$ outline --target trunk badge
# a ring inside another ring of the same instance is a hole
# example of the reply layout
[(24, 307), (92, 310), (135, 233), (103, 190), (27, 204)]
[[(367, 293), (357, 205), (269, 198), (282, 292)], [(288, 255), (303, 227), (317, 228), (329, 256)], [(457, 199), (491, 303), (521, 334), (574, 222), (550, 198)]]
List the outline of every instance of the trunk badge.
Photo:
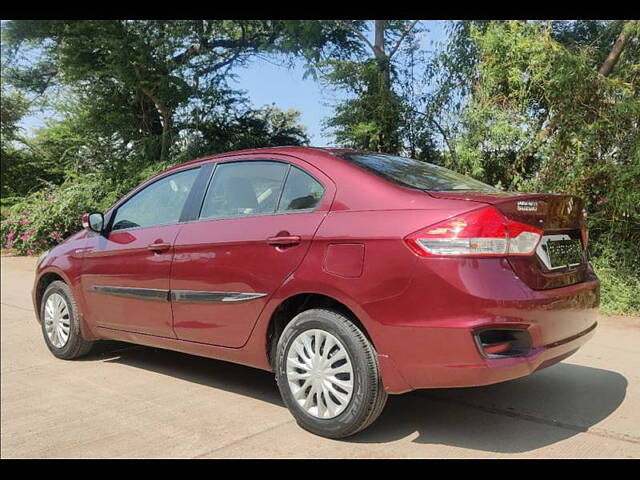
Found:
[(517, 204), (517, 210), (520, 211), (525, 211), (536, 212), (538, 209), (538, 202), (536, 201), (518, 201)]

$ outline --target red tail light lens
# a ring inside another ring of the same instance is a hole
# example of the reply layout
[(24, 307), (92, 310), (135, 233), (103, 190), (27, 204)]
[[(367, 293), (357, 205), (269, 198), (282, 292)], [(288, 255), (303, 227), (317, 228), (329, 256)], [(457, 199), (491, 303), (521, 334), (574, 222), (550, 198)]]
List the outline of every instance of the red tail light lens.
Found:
[(421, 256), (487, 256), (530, 255), (534, 253), (542, 235), (543, 231), (529, 225), (507, 219), (493, 207), (487, 207), (460, 215), (420, 230), (406, 237), (405, 241), (411, 250)]

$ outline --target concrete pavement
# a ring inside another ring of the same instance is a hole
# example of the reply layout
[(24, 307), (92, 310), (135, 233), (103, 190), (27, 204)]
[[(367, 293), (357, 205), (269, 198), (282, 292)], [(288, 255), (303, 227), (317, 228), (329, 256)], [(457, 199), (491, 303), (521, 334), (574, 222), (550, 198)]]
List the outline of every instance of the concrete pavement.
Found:
[(0, 453), (3, 458), (32, 457), (214, 457), (361, 458), (416, 457), (424, 458), (515, 457), (559, 458), (640, 457), (640, 317), (602, 317), (596, 336), (575, 355), (555, 366), (519, 380), (491, 386), (465, 389), (424, 390), (391, 397), (379, 420), (362, 433), (344, 441), (322, 439), (299, 428), (282, 403), (272, 374), (246, 367), (168, 351), (113, 342), (105, 343), (96, 353), (77, 361), (56, 360), (47, 350), (34, 317), (30, 298), (35, 258), (3, 257), (1, 288), (1, 418)]

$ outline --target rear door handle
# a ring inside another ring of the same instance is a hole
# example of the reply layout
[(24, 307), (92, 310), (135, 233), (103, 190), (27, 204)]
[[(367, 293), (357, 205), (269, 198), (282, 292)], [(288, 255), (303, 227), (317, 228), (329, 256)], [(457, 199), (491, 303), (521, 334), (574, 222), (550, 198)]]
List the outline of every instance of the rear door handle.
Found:
[(297, 235), (289, 235), (287, 236), (277, 236), (268, 238), (267, 241), (268, 244), (274, 246), (290, 246), (299, 244), (301, 241), (301, 237)]
[(160, 252), (168, 250), (171, 246), (171, 244), (167, 243), (155, 243), (148, 245), (148, 249), (155, 252)]

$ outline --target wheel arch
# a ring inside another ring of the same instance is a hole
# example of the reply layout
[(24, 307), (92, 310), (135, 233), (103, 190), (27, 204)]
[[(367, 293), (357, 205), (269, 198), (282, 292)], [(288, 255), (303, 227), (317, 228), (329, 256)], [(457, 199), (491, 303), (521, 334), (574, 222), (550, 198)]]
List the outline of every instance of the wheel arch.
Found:
[(80, 316), (80, 324), (82, 336), (86, 340), (94, 340), (100, 338), (89, 325), (85, 316), (85, 300), (80, 289), (78, 284), (74, 284), (65, 272), (56, 267), (48, 266), (46, 271), (40, 273), (34, 286), (32, 293), (32, 297), (37, 321), (41, 323), (40, 313), (41, 309), (41, 302), (44, 294), (48, 286), (55, 281), (61, 281), (67, 285), (73, 294)]
[(351, 320), (363, 333), (375, 348), (375, 344), (365, 326), (351, 308), (335, 298), (325, 294), (314, 292), (295, 293), (280, 302), (271, 315), (266, 333), (267, 357), (272, 369), (274, 368), (273, 362), (278, 341), (286, 325), (298, 314), (304, 311), (316, 308), (324, 308), (339, 312)]
[(68, 281), (60, 274), (55, 271), (49, 271), (42, 274), (39, 278), (37, 282), (36, 287), (34, 291), (34, 308), (38, 322), (41, 322), (40, 313), (41, 307), (41, 303), (44, 293), (49, 285), (55, 281), (61, 281), (68, 285), (69, 285)]

